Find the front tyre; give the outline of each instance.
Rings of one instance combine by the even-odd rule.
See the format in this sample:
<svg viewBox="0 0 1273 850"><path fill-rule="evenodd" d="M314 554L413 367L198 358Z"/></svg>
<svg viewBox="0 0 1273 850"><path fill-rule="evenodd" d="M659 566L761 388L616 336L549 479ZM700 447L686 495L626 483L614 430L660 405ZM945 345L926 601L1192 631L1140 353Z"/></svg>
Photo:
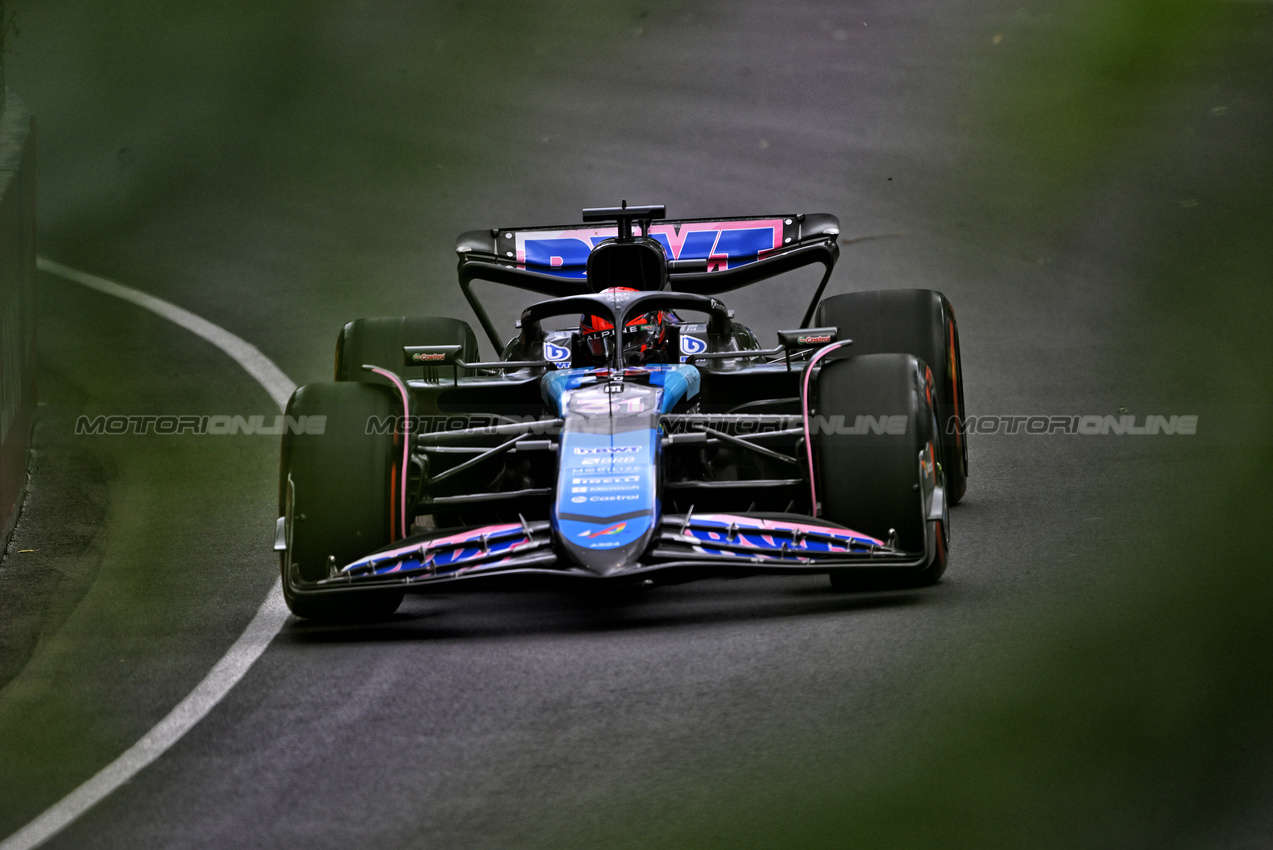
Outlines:
<svg viewBox="0 0 1273 850"><path fill-rule="evenodd" d="M956 504L965 493L968 469L962 373L958 330L953 308L943 293L926 289L902 289L853 292L827 298L819 304L816 320L818 326L836 326L841 339L853 339L853 345L845 351L852 356L882 353L909 353L926 362L933 372L934 405L938 422L937 433L940 458L946 481L946 494L950 505Z"/></svg>
<svg viewBox="0 0 1273 850"><path fill-rule="evenodd" d="M814 413L819 427L814 435L816 486L820 516L885 541L895 532L900 550L929 555L922 568L907 573L894 568L862 569L832 573L831 584L838 589L878 589L932 585L943 575L947 560L947 527L944 509L939 519L929 519L936 499L943 498L941 474L936 470L936 418L931 401L931 372L921 359L905 354L874 354L835 360L823 367L817 377Z"/></svg>
<svg viewBox="0 0 1273 850"><path fill-rule="evenodd" d="M393 434L385 434L383 428L368 429L368 422L374 417L382 422L401 413L388 388L365 383L315 383L297 388L286 408L289 421L306 422L306 433L284 432L280 473L280 515L288 517L290 534L281 562L284 596L290 610L299 617L332 622L366 621L389 617L404 598L400 590L380 590L321 595L300 594L296 587L327 579L330 562L340 567L390 542L396 455L402 451ZM326 417L321 429L315 426L316 417Z"/></svg>

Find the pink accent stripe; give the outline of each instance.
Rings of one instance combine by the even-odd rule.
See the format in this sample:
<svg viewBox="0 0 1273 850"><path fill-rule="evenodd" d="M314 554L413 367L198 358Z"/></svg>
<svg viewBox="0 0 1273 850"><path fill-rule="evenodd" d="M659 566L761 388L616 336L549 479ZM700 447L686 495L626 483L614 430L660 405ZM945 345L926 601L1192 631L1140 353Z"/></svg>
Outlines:
<svg viewBox="0 0 1273 850"><path fill-rule="evenodd" d="M809 417L808 390L811 374L816 363L827 354L850 343L846 341L834 343L819 349L811 359L804 373L802 384L802 412L804 436L808 461L809 479L811 495L811 515L816 518L818 514L818 506L814 471L813 450L810 434Z"/></svg>
<svg viewBox="0 0 1273 850"><path fill-rule="evenodd" d="M510 523L482 527L446 537L433 539L426 542L426 551L439 547L477 540L484 534L489 535L523 527L518 523Z"/></svg>
<svg viewBox="0 0 1273 850"><path fill-rule="evenodd" d="M424 541L425 553L435 549L478 540L484 534L494 534L514 529L522 528L521 524L511 523L483 527L445 537ZM413 545L385 551L361 558L344 568L383 559L388 559L420 551L420 544ZM525 543L519 543L509 548L514 548Z"/></svg>
<svg viewBox="0 0 1273 850"><path fill-rule="evenodd" d="M781 531L795 530L805 532L814 532L830 534L839 537L850 537L874 542L882 546L883 542L867 534L850 529L835 527L757 518L744 516L725 514L694 514L692 519L697 520L735 524L742 528Z"/></svg>
<svg viewBox="0 0 1273 850"><path fill-rule="evenodd" d="M406 514L407 510L405 500L407 485L407 476L410 440L410 424L409 403L407 391L400 378L392 372L370 365L365 365L362 367L389 379L397 388L401 396L404 416L403 447L403 455L401 472L400 516L399 537L407 536L408 526L406 522Z"/></svg>

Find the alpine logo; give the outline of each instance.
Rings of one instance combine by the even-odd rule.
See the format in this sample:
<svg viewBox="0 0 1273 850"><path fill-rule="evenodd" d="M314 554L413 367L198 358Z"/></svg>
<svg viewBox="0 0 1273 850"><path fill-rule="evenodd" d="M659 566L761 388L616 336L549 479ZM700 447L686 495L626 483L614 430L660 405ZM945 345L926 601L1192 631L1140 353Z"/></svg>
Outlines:
<svg viewBox="0 0 1273 850"><path fill-rule="evenodd" d="M603 536L618 534L622 532L626 529L627 522L622 522L600 530L592 531L585 531L579 534L578 537L585 538L593 538Z"/></svg>

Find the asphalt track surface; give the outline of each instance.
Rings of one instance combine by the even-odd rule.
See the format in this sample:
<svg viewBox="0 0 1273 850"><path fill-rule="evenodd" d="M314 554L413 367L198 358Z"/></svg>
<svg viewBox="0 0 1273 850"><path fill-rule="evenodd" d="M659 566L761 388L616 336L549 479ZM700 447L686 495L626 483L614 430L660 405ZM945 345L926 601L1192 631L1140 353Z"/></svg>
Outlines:
<svg viewBox="0 0 1273 850"><path fill-rule="evenodd" d="M960 318L968 410L975 414L1226 414L1233 387L1207 379L1241 356L1251 317L1174 314L1149 279L1162 239L1194 232L1213 206L1241 206L1253 175L1268 175L1270 26L1264 17L1224 31L1240 61L1210 60L1147 117L1153 144L1113 149L1087 169L1079 217L1056 218L996 191L1000 163L978 130L969 88L1048 20L1003 3L650 5L556 26L483 27L473 16L397 8L328 11L315 41L332 66L320 86L251 101L222 119L196 112L185 130L242 119L255 143L220 149L190 141L178 181L161 130L137 118L135 140L110 123L120 107L60 99L55 80L78 69L70 47L58 46L53 13L28 12L22 62L9 77L41 119L42 254L166 298L255 344L298 383L327 379L335 331L351 317L413 312L469 317L453 281L452 239L462 229L573 220L582 205L661 202L677 217L822 210L839 214L845 236L889 235L846 247L831 289L924 286L944 290ZM995 658L1060 610L1114 612L1100 588L1216 495L1215 472L1249 449L1241 440L1002 435L971 439L969 494L952 513L951 567L938 587L905 593L835 594L822 577L711 581L615 597L501 594L409 599L388 624L328 628L291 619L240 684L169 752L50 841L46 847L488 847L623 843L611 822L693 819L714 788L763 790L880 756L900 718L923 723L952 658ZM76 417L100 414L274 414L271 398L216 348L153 314L47 274L39 279L40 416L30 498L1 574L0 837L18 830L134 743L195 687L245 628L278 575L271 544L278 445L273 437L75 437ZM725 298L764 337L797 321L805 303L792 287L759 288ZM1248 811L1202 833L1210 846L1259 847L1269 825L1256 794ZM485 67L456 58L483 38L496 46ZM493 294L506 322L521 300ZM154 83L159 106L182 96ZM432 43L439 58L418 58L417 44Z"/></svg>

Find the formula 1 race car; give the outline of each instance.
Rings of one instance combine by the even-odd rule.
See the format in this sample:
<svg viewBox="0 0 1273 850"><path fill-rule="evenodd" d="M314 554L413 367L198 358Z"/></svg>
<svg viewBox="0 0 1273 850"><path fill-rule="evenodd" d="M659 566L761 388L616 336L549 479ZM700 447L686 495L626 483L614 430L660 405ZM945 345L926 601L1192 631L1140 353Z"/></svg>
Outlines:
<svg viewBox="0 0 1273 850"><path fill-rule="evenodd" d="M288 405L282 452L276 539L287 603L296 615L321 620L367 620L392 614L406 592L453 591L468 587L649 586L709 577L760 574L829 574L835 588L915 586L936 582L947 566L948 510L964 493L967 469L959 343L953 308L942 293L922 289L863 291L822 298L839 254L839 221L825 214L664 221L664 207L624 205L583 211L583 225L473 231L458 237L459 283L499 358L481 362L473 329L460 319L415 316L359 319L345 325L337 339L335 381L298 387ZM764 348L715 296L814 263L825 269L798 329L778 332L776 346ZM503 284L548 297L524 308L512 341L505 341L472 291L476 280Z"/></svg>

